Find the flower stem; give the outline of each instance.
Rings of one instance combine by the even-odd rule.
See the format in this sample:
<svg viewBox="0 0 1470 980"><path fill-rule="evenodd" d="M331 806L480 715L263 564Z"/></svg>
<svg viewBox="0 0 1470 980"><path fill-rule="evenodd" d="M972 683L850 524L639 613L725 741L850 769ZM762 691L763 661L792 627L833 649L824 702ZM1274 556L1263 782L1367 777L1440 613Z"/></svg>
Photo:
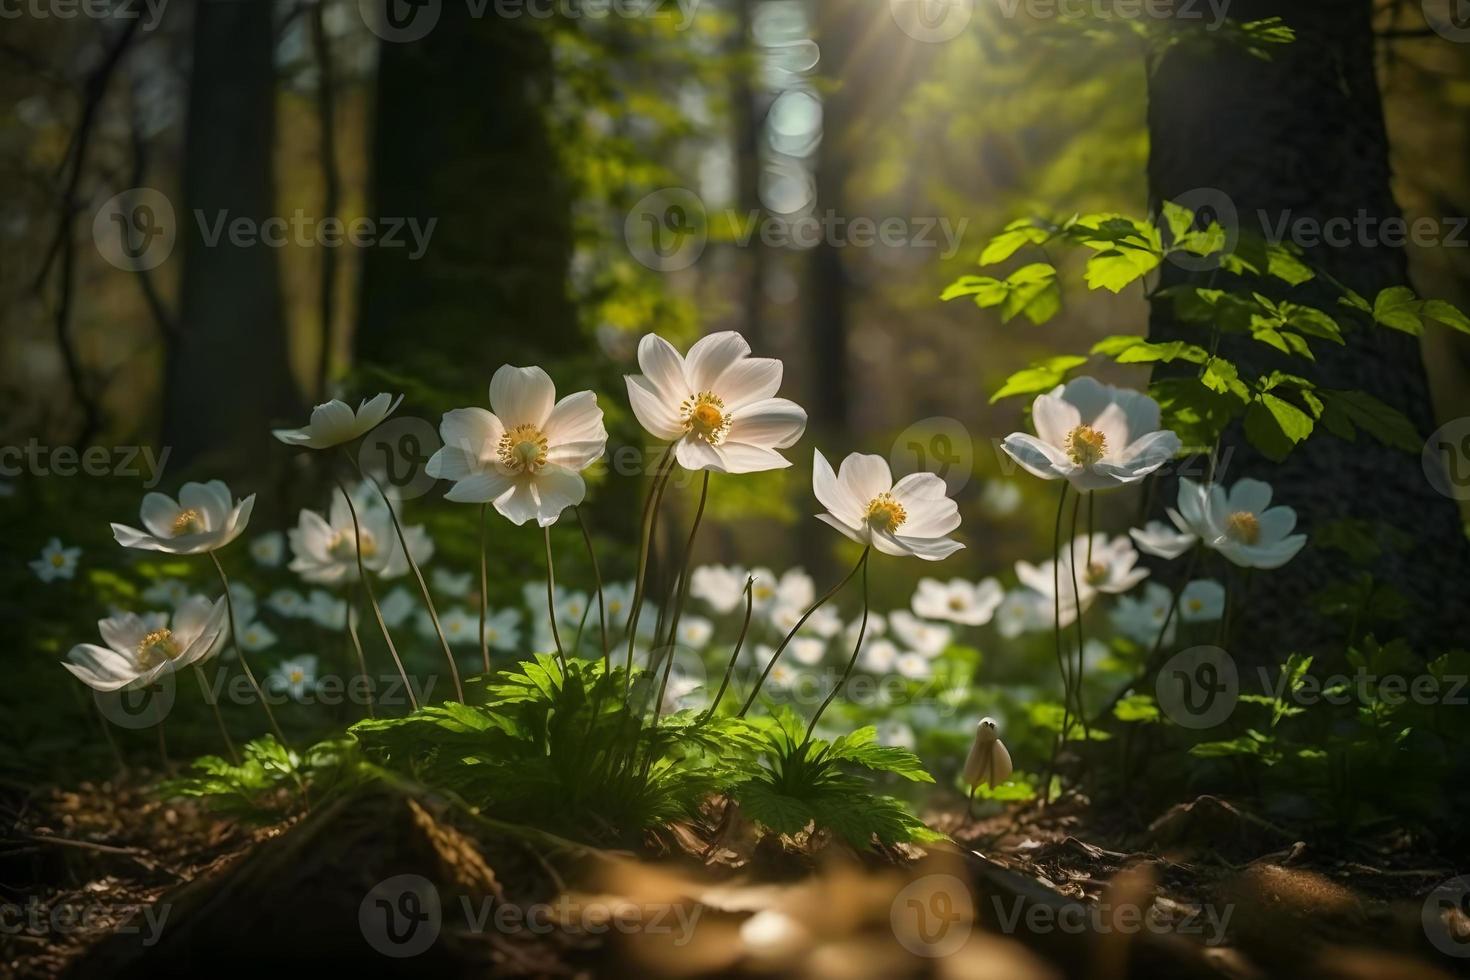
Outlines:
<svg viewBox="0 0 1470 980"><path fill-rule="evenodd" d="M568 665L559 632L554 592L554 564L548 525L543 527L547 568L547 604L553 637L563 674L567 672Z"/></svg>
<svg viewBox="0 0 1470 980"><path fill-rule="evenodd" d="M872 546L865 546L859 560L850 572L827 592L816 600L804 613L782 640L772 655L752 689L738 716L742 718L748 713L766 680L783 652L810 616L834 597L865 566Z"/></svg>
<svg viewBox="0 0 1470 980"><path fill-rule="evenodd" d="M1051 777L1056 765L1061 746L1065 743L1070 726L1071 682L1063 645L1063 629L1061 624L1060 567L1060 534L1069 484L1063 481L1054 524L1054 543L1053 578L1055 655L1063 687L1063 712L1061 726L1057 736L1053 743L1051 754L1043 778L1043 800L1049 800Z"/></svg>
<svg viewBox="0 0 1470 980"><path fill-rule="evenodd" d="M242 669L265 713L272 730L283 747L288 747L288 743L250 666L244 649L239 642L238 623L235 615L229 581L215 551L209 551L209 555L214 564L223 587L231 636L236 648Z"/></svg>
<svg viewBox="0 0 1470 980"><path fill-rule="evenodd" d="M479 636L485 674L491 673L491 667L486 626L488 606L487 530L488 503L482 503L480 510L480 589Z"/></svg>
<svg viewBox="0 0 1470 980"><path fill-rule="evenodd" d="M850 658L842 676L815 713L807 730L804 741L809 742L822 715L837 695L845 686L854 668L862 647L869 615L868 564L868 552L866 549L859 563L863 570L862 579L862 589L863 611L858 635Z"/></svg>
<svg viewBox="0 0 1470 980"><path fill-rule="evenodd" d="M240 761L236 748L226 726L218 705L211 692L203 668L196 663L194 667L197 679L200 685L203 698L211 709L232 763L238 766Z"/></svg>
<svg viewBox="0 0 1470 980"><path fill-rule="evenodd" d="M1076 612L1075 620L1077 648L1076 657L1076 667L1073 677L1073 695L1078 719L1082 727L1084 740L1090 739L1090 733L1083 701L1084 633L1082 604L1076 566L1076 541L1079 512L1081 508L1081 500L1079 496L1074 503L1071 530L1068 547L1068 560ZM1089 555L1091 545L1089 536Z"/></svg>
<svg viewBox="0 0 1470 980"><path fill-rule="evenodd" d="M579 505L573 507L585 543L592 569L597 593L600 621L602 646L605 664L610 670L610 651L608 625L603 582L589 529Z"/></svg>
<svg viewBox="0 0 1470 980"><path fill-rule="evenodd" d="M364 471L349 454L347 458L351 459L359 474L372 483L382 498L387 509L399 543L418 584L448 664L458 701L463 703L465 699L457 665L444 632L424 576L408 545L403 529L392 502L377 479Z"/></svg>
<svg viewBox="0 0 1470 980"><path fill-rule="evenodd" d="M711 473L707 469L703 474L699 500L686 543L681 569L676 585L676 592L673 598L673 609L667 634L664 640L665 661L664 668L654 705L653 727L657 727L674 658L677 630L689 589L689 575L694 544L706 505Z"/></svg>
<svg viewBox="0 0 1470 980"><path fill-rule="evenodd" d="M346 501L353 522L355 539L355 556L359 574L359 580L362 584L373 609L384 640L398 670L413 711L417 711L419 707L415 693L387 626L362 559L360 522L351 495L338 480L336 485Z"/></svg>
<svg viewBox="0 0 1470 980"><path fill-rule="evenodd" d="M364 689L366 700L366 708L369 719L375 718L375 711L372 696L371 684L369 680L363 647L357 630L355 618L356 612L356 601L349 603L346 613L346 629L355 652L358 667L360 674L364 680Z"/></svg>
<svg viewBox="0 0 1470 980"><path fill-rule="evenodd" d="M653 484L643 510L638 568L636 573L634 593L627 628L627 663L624 688L625 700L630 697L633 668L633 657L637 626L641 613L644 595L647 567L651 545L652 529L661 497L674 463L674 454L672 444L666 450L656 467Z"/></svg>
<svg viewBox="0 0 1470 980"><path fill-rule="evenodd" d="M705 713L696 724L696 728L705 724L714 713L722 700L730 682L750 626L753 610L753 577L748 577L744 592L746 604L743 622L728 665L718 690Z"/></svg>
<svg viewBox="0 0 1470 980"><path fill-rule="evenodd" d="M163 712L155 699L156 728L158 749L163 773L171 775L173 772L173 765L169 756L165 731L165 724Z"/></svg>

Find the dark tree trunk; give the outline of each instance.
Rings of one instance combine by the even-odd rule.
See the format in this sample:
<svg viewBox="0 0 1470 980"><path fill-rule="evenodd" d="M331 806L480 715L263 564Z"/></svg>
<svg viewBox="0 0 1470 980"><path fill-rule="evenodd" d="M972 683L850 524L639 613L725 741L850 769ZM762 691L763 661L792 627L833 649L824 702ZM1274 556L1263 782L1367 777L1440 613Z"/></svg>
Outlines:
<svg viewBox="0 0 1470 980"><path fill-rule="evenodd" d="M364 261L357 353L360 363L448 386L460 395L483 394L491 373L502 363L531 363L577 349L576 313L567 295L567 274L572 250L571 195L544 117L553 85L550 45L544 29L523 20L471 16L467 4L445 3L437 26L418 42L381 44L373 141L371 208L376 215L436 222L425 254L416 258L407 247L369 249Z"/></svg>
<svg viewBox="0 0 1470 980"><path fill-rule="evenodd" d="M1150 193L1154 204L1209 187L1229 196L1244 230L1261 233L1261 220L1355 218L1361 213L1380 220L1400 213L1391 193L1387 138L1375 69L1370 0L1296 0L1291 4L1238 0L1229 12L1239 22L1280 15L1297 31L1297 40L1263 61L1228 43L1176 46L1159 58L1150 77ZM1370 570L1377 581L1394 587L1417 606L1413 614L1379 634L1407 635L1426 652L1462 642L1463 608L1451 596L1464 589L1470 558L1455 502L1437 494L1424 477L1418 456L1382 446L1361 433L1353 444L1319 432L1279 465L1266 460L1246 443L1238 422L1228 430L1222 443L1223 482L1257 476L1275 487L1275 500L1297 509L1300 529L1311 534L1333 520L1352 517L1392 525L1416 540L1407 552L1386 551ZM1352 330L1345 347L1314 342L1317 364L1285 363L1260 343L1241 337L1223 337L1220 352L1254 375L1277 366L1310 376L1324 387L1366 391L1406 414L1424 436L1435 428L1420 344L1414 337L1381 329ZM1236 624L1239 653L1249 661L1267 662L1295 651L1342 645L1343 633L1312 612L1312 597L1329 583L1352 575L1340 553L1312 543L1282 570L1255 574L1249 600ZM1407 280L1404 252L1366 240L1343 247L1308 248L1307 261L1367 297ZM1198 332L1175 321L1167 301L1154 302L1149 336L1161 340ZM1307 284L1303 301L1330 311L1338 309L1331 290ZM1166 266L1163 285L1209 278ZM1162 495L1172 503L1172 479Z"/></svg>
<svg viewBox="0 0 1470 980"><path fill-rule="evenodd" d="M183 208L177 216L183 251L180 338L167 349L164 435L176 465L226 449L237 458L250 458L271 444L270 425L299 420L300 404L290 367L278 267L279 250L258 242L241 246L231 244L228 223L246 217L257 227L276 213L272 160L275 134L274 35L270 4L207 0L196 7L185 155ZM223 218L223 233L211 242Z"/></svg>

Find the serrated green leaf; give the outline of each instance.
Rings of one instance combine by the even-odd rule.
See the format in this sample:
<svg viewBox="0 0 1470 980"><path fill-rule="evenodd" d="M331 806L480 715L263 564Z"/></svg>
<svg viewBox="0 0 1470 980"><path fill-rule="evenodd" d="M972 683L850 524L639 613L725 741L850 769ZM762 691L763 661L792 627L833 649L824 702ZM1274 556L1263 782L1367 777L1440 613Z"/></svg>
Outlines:
<svg viewBox="0 0 1470 980"><path fill-rule="evenodd" d="M1087 358L1073 355L1062 355L1043 360L1010 376L1002 386L990 398L991 403L1007 397L1048 391L1065 381L1067 373L1087 362Z"/></svg>

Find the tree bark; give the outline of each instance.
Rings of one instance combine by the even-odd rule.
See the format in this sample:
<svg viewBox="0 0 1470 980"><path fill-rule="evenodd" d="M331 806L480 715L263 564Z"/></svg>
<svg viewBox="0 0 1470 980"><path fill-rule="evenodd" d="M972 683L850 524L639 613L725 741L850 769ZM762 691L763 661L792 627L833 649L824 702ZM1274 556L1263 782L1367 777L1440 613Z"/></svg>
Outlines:
<svg viewBox="0 0 1470 980"><path fill-rule="evenodd" d="M1280 14L1295 30L1298 38L1264 61L1225 41L1175 46L1159 57L1151 72L1148 122L1152 144L1148 182L1153 206L1206 187L1221 191L1234 203L1242 230L1261 235L1283 219L1386 218L1400 215L1391 191L1388 144L1375 68L1371 0L1298 0L1290 4L1240 0L1229 11L1238 23ZM1406 619L1380 631L1380 639L1406 634L1426 654L1462 642L1463 610L1449 595L1467 581L1470 558L1455 502L1438 494L1425 479L1418 456L1382 446L1361 432L1352 444L1319 431L1278 465L1249 447L1237 421L1222 439L1223 483L1254 476L1273 485L1276 502L1293 506L1309 536L1336 518L1359 518L1392 526L1414 538L1414 547L1402 552L1386 549L1370 570L1377 581L1396 588L1417 607ZM1223 336L1219 351L1253 376L1276 367L1306 375L1324 387L1365 391L1404 413L1425 437L1436 428L1419 340L1381 327L1350 330L1345 347L1315 342L1316 364L1286 359L1247 337ZM1328 625L1313 609L1313 596L1330 582L1348 579L1353 572L1339 553L1313 542L1284 569L1254 574L1255 587L1236 618L1238 656L1267 663L1295 651L1342 645L1343 629ZM1404 251L1356 235L1350 246L1307 248L1306 261L1370 299L1383 288L1407 283ZM1177 323L1168 300L1153 301L1150 339L1198 338L1198 327ZM1333 290L1319 281L1301 288L1295 299L1340 314ZM1161 285L1207 282L1209 273L1189 273L1167 265ZM1160 501L1173 503L1175 481L1167 480Z"/></svg>
<svg viewBox="0 0 1470 980"><path fill-rule="evenodd" d="M261 243L232 245L229 224L244 217L258 227L276 212L273 161L275 131L274 36L270 4L207 0L196 5L186 138L183 210L176 216L183 248L180 336L167 350L163 432L176 466L226 449L235 458L252 459L271 444L271 424L297 420L301 407L290 366L278 266L279 250Z"/></svg>

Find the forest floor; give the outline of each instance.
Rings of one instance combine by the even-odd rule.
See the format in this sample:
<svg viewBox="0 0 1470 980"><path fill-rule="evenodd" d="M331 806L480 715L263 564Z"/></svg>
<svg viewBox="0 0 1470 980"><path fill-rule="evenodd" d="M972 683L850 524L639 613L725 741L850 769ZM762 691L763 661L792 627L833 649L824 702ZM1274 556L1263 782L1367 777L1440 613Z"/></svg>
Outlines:
<svg viewBox="0 0 1470 980"><path fill-rule="evenodd" d="M701 820L649 833L639 853L587 849L544 835L533 840L491 830L437 803L384 791L345 797L274 825L254 826L212 814L193 802L160 801L146 772L124 782L5 792L13 827L3 845L0 974L19 977L171 975L237 967L364 969L371 975L434 971L443 977L489 975L963 977L1263 977L1420 978L1470 976L1470 957L1438 953L1423 920L1427 895L1456 873L1453 858L1400 830L1353 842L1304 840L1221 799L1201 797L1148 820L1075 797L1047 808L1025 806L972 823L962 812L925 814L955 845L858 854L832 842L764 838L716 801ZM1445 911L1445 934L1470 954L1470 920L1462 903Z"/></svg>

